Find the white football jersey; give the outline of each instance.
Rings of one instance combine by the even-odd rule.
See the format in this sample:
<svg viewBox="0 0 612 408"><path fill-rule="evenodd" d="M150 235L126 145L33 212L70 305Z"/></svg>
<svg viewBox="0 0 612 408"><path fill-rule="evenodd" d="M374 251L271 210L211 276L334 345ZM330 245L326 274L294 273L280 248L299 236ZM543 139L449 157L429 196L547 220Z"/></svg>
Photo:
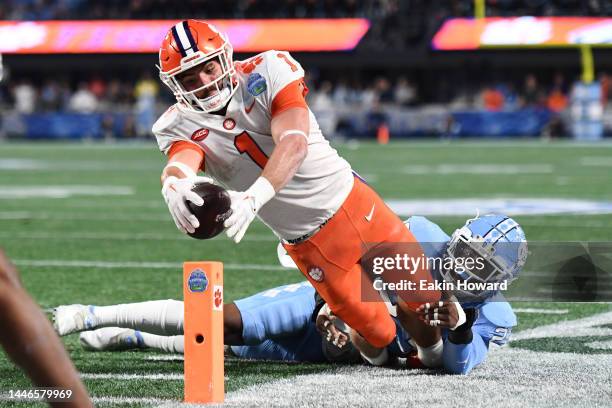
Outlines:
<svg viewBox="0 0 612 408"><path fill-rule="evenodd" d="M277 93L289 84L303 78L304 72L301 66L286 52L270 50L242 62L236 62L238 88L231 100L224 116L207 113L187 111L178 103L169 108L152 127L161 151L167 154L172 144L178 141L188 141L201 147L205 153L205 172L232 190L243 191L250 187L260 175L275 146L271 133L271 117L272 103ZM348 195L353 185L353 175L349 163L338 155L323 136L313 113L309 110L310 118L307 156L292 179L259 212L258 217L282 239L293 239L304 235L314 230L337 211Z"/></svg>

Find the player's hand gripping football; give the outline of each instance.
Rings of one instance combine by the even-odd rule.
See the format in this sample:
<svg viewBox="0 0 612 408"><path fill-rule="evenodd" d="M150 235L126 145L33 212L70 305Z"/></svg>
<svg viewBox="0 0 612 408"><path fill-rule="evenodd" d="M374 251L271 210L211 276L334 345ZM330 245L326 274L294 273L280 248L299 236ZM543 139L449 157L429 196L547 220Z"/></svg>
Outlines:
<svg viewBox="0 0 612 408"><path fill-rule="evenodd" d="M197 176L182 178L178 178L174 176L169 176L164 181L162 189L162 194L177 228L184 233L193 233L199 226L199 222L195 215L191 213L187 205L187 200L198 206L202 206L205 201L191 189L197 184L202 183L214 183L213 180L207 177Z"/></svg>
<svg viewBox="0 0 612 408"><path fill-rule="evenodd" d="M226 230L226 235L237 243L239 243L245 234L248 227L264 204L272 198L275 194L275 190L268 180L263 177L259 177L253 185L244 192L228 191L231 201L231 206L232 214L224 223Z"/></svg>

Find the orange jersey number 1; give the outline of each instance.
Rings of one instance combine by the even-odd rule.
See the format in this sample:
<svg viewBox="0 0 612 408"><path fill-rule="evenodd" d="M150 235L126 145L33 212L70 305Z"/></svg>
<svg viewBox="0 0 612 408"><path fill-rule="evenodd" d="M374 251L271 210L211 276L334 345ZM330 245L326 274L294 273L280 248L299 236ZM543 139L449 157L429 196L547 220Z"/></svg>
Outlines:
<svg viewBox="0 0 612 408"><path fill-rule="evenodd" d="M263 169L268 162L268 158L261 148L257 144L253 138L245 131L235 137L234 143L239 153L246 153L259 167Z"/></svg>
<svg viewBox="0 0 612 408"><path fill-rule="evenodd" d="M298 69L296 65L288 58L286 54L280 53L279 54L278 52L277 57L283 59L290 67L293 73L294 72L298 70Z"/></svg>

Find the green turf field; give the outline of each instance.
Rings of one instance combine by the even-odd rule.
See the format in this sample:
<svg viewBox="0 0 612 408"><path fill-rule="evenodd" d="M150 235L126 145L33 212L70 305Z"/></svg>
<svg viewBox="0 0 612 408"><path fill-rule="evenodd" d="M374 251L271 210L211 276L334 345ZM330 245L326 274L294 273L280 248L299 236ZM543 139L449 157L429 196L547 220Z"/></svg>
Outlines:
<svg viewBox="0 0 612 408"><path fill-rule="evenodd" d="M43 308L69 303L108 304L181 297L181 262L188 260L218 260L226 263L225 282L226 302L277 285L304 280L299 273L277 267L275 237L260 223L253 223L240 246L222 237L209 241L196 241L182 235L174 226L160 193L159 176L164 160L154 144L121 145L53 144L0 144L0 244L19 266L26 286ZM394 143L384 146L367 143L340 145L339 150L386 200L429 200L515 198L582 200L612 205L612 144L576 145L567 143L511 142L491 143L457 142L449 143ZM181 360L161 361L151 359L153 352L89 353L81 351L76 334L65 338L66 345L79 370L84 373L85 383L99 404L134 406L158 405L166 400L180 400L182 393ZM612 241L612 210L605 214L581 214L579 209L570 215L516 215L530 241L559 240ZM251 401L244 394L270 381L293 381L294 376L304 376L305 381L323 373L331 377L347 374L345 367L230 361L226 365L228 398L236 391L236 403ZM528 311L518 313L519 325L515 332L612 311L611 304L560 304L520 302L512 306ZM566 341L562 338L528 337L516 341L515 348L531 353L592 353L612 357L611 326L606 331ZM0 392L29 386L27 380L0 355ZM466 220L466 215L429 216L450 234ZM453 384L450 376L443 376L438 383ZM604 347L585 347L588 342L601 342ZM540 308L566 312L550 314ZM479 375L486 380L486 367Z"/></svg>

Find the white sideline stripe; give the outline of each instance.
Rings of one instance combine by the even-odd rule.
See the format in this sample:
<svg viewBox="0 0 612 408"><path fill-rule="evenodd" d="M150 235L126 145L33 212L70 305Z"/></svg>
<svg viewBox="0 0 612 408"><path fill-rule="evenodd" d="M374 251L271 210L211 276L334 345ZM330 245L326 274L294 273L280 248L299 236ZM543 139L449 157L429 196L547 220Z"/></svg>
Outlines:
<svg viewBox="0 0 612 408"><path fill-rule="evenodd" d="M600 336L612 336L612 329L598 326L604 325L612 323L612 312L607 312L576 320L564 321L518 332L512 334L510 341L536 338L557 337L563 337Z"/></svg>
<svg viewBox="0 0 612 408"><path fill-rule="evenodd" d="M162 404L173 403L177 401L166 399L162 399L142 397L111 397L105 396L103 397L92 397L93 402L97 404L149 404L153 405Z"/></svg>
<svg viewBox="0 0 612 408"><path fill-rule="evenodd" d="M178 380L182 381L184 378L184 374L168 373L137 374L127 374L105 373L80 373L81 378L94 380L105 379L128 380Z"/></svg>
<svg viewBox="0 0 612 408"><path fill-rule="evenodd" d="M569 310L565 309L549 309L527 308L515 308L512 310L516 313L520 313L541 314L567 314Z"/></svg>
<svg viewBox="0 0 612 408"><path fill-rule="evenodd" d="M179 354L172 354L170 355L157 355L149 356L145 357L145 360L152 361L184 361L184 356Z"/></svg>
<svg viewBox="0 0 612 408"><path fill-rule="evenodd" d="M78 260L37 260L20 259L12 261L15 265L29 267L59 267L82 268L131 269L167 269L182 268L182 263L178 262L142 262L128 261L122 262L100 261ZM244 264L224 263L224 269L251 270L288 270L280 265L252 264Z"/></svg>
<svg viewBox="0 0 612 408"><path fill-rule="evenodd" d="M128 374L106 373L80 373L80 377L84 379L95 380L142 380L163 380L184 381L184 373L160 373L138 374ZM229 380L229 376L224 376L225 380Z"/></svg>
<svg viewBox="0 0 612 408"><path fill-rule="evenodd" d="M509 215L538 215L569 214L612 214L612 201L600 201L576 199L552 198L511 197L481 197L479 198L432 199L386 199L385 201L398 216L410 216L416 214L424 216L436 215L441 216L474 216L478 208L481 214L492 213L501 213Z"/></svg>

